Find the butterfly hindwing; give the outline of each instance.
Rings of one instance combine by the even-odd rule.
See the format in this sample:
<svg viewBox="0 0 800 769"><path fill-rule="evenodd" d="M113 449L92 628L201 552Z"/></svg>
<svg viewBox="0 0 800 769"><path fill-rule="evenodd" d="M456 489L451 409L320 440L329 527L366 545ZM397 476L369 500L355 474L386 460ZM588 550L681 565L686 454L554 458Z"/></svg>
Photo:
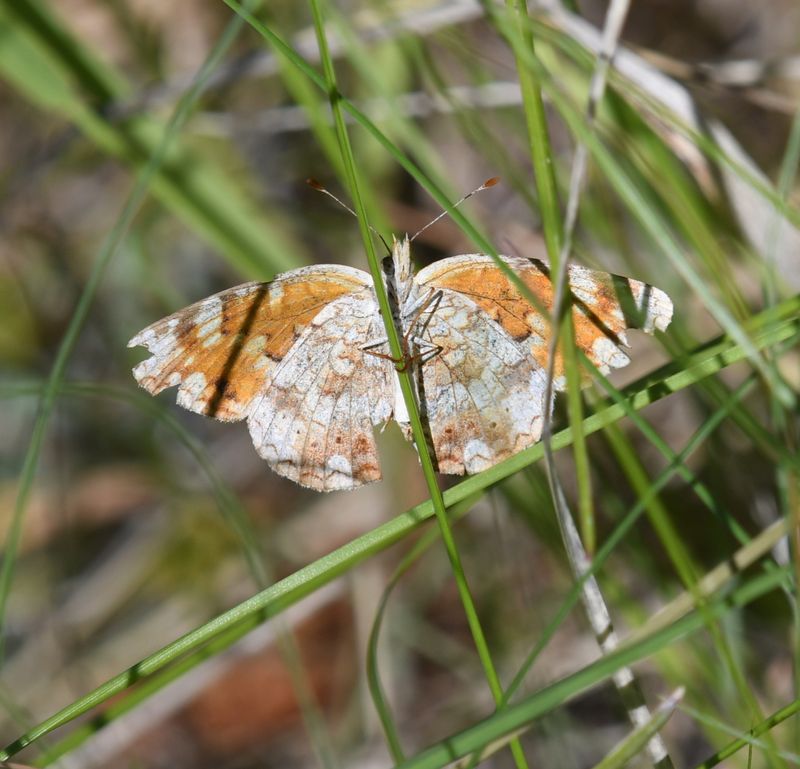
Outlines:
<svg viewBox="0 0 800 769"><path fill-rule="evenodd" d="M387 359L364 353L363 348L384 336L384 329L373 293L343 297L330 303L315 317L283 359L270 373L262 395L253 405L247 422L256 449L276 472L301 484L319 490L350 489L381 478L373 426L388 422L394 411L393 364Z"/></svg>
<svg viewBox="0 0 800 769"><path fill-rule="evenodd" d="M476 473L489 467L538 441L541 435L546 383L544 370L510 338L508 334L471 300L455 291L443 290L433 312L420 325L418 331L427 348L438 351L415 368L421 415L439 472L451 474ZM403 424L406 435L410 438L410 429Z"/></svg>

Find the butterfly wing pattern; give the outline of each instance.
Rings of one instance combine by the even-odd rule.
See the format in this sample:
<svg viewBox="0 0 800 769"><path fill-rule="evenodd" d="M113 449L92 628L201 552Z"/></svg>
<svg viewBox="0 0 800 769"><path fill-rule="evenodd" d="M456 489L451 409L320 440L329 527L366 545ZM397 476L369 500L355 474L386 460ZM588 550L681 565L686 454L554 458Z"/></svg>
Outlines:
<svg viewBox="0 0 800 769"><path fill-rule="evenodd" d="M477 473L536 442L541 434L546 380L545 370L510 337L507 332L467 296L455 291L443 290L435 310L421 328L421 339L439 352L414 370L421 415L437 471L450 474ZM411 439L410 426L400 423L407 438Z"/></svg>
<svg viewBox="0 0 800 769"><path fill-rule="evenodd" d="M177 384L179 406L227 421L246 419L256 450L277 473L318 491L354 488L381 478L373 428L396 418L409 440L411 432L393 364L385 347L385 332L370 274L347 266L322 265L286 272L268 283L249 283L214 295L149 326L133 338L128 346L146 346L152 355L133 369L136 380L152 394ZM539 300L540 308L531 305L487 255L461 255L442 260L412 275L409 240L396 241L383 269L396 324L409 344L404 363L411 369L426 436L440 473L478 473L540 440L545 411L553 406L545 403L547 354L553 289L547 265L531 258L501 257ZM627 365L625 329L665 330L672 318L672 303L664 292L640 282L572 265L569 271L577 345L602 372ZM561 361L557 358L554 385L557 390L566 386Z"/></svg>
<svg viewBox="0 0 800 769"><path fill-rule="evenodd" d="M319 490L349 489L381 478L373 427L392 418L394 391L392 362L362 353L361 347L384 334L370 274L345 266L321 265L287 272L268 283L249 283L221 292L157 322L135 335L128 346L146 346L153 356L136 366L133 373L139 384L153 394L178 384L177 404L195 412L227 421L246 419L256 450L276 472L301 484Z"/></svg>
<svg viewBox="0 0 800 769"><path fill-rule="evenodd" d="M446 258L420 271L414 278L420 293L441 292L441 299L429 322L420 321L422 339L441 348L439 354L419 368L418 387L421 411L428 416L430 442L439 470L446 473L473 473L487 468L540 440L545 410L553 407L545 403L547 357L553 292L548 266L538 260L504 256L503 261L518 275L542 307L534 307L508 280L489 255L473 254ZM603 373L627 365L625 329L636 328L649 332L666 329L672 318L672 303L664 292L644 283L572 265L569 270L576 344ZM556 359L554 389L563 390L566 384L560 356Z"/></svg>

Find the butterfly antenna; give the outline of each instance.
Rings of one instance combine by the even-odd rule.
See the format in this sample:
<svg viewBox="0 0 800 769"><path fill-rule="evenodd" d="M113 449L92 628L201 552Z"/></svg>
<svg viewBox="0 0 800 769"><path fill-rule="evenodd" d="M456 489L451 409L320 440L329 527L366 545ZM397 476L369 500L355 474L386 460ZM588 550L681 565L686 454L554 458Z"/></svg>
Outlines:
<svg viewBox="0 0 800 769"><path fill-rule="evenodd" d="M482 184L465 195L454 204L451 208L456 208L468 199L479 192L496 185L500 181L500 177L493 177L483 182ZM441 211L441 213L415 233L408 241L412 242L422 233L448 214L448 210Z"/></svg>
<svg viewBox="0 0 800 769"><path fill-rule="evenodd" d="M355 217L358 218L358 216L354 210L344 202L322 185L319 181L312 177L305 180L308 185L317 191L326 195L332 199ZM384 238L373 226L368 224L369 230L378 237L386 249L387 253L391 253L391 249Z"/></svg>

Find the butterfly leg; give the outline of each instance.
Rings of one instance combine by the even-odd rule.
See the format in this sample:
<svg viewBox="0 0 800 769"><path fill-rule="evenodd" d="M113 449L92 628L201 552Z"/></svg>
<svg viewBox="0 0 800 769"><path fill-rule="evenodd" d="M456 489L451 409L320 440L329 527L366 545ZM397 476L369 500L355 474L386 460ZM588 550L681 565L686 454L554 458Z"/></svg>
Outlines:
<svg viewBox="0 0 800 769"><path fill-rule="evenodd" d="M420 337L415 336L411 340L417 348L417 352L411 357L421 364L425 363L432 359L441 353L444 348L440 345L434 344Z"/></svg>
<svg viewBox="0 0 800 769"><path fill-rule="evenodd" d="M443 292L430 289L428 293L417 302L410 310L414 313L404 338L405 345L408 349L412 349L412 343L417 350L411 357L411 361L423 364L440 354L443 348L439 345L433 344L422 337L442 300Z"/></svg>
<svg viewBox="0 0 800 769"><path fill-rule="evenodd" d="M424 363L431 359L440 353L443 349L441 346L432 344L426 340L415 336L411 340L416 346L418 351L412 354L405 343L405 350L402 358L396 358L390 354L376 351L372 348L378 347L386 343L387 339L363 346L361 350L367 354L392 362L399 372L406 371L413 363ZM404 336L403 341L406 341Z"/></svg>
<svg viewBox="0 0 800 769"><path fill-rule="evenodd" d="M404 310L403 315L405 317L413 316L412 320L422 314L435 299L438 302L440 298L436 296L442 293L440 289L439 291L433 288L429 288L427 292L416 300L411 306Z"/></svg>
<svg viewBox="0 0 800 769"><path fill-rule="evenodd" d="M442 300L443 292L430 289L428 293L414 304L410 309L408 314L412 314L411 320L408 325L408 329L404 337L406 347L411 341L420 342L429 347L430 343L423 341L421 336L426 330L433 316ZM427 317L423 317L427 312Z"/></svg>
<svg viewBox="0 0 800 769"><path fill-rule="evenodd" d="M372 355L383 360L387 360L392 362L397 370L401 372L406 371L412 363L426 363L437 356L443 349L441 345L433 344L419 337L414 337L412 340L417 347L417 352L413 353L406 351L401 358L396 358L388 353L375 351L369 348L386 344L386 340L372 344L368 344L360 349L368 355Z"/></svg>
<svg viewBox="0 0 800 769"><path fill-rule="evenodd" d="M400 358L396 358L389 353L376 351L375 348L380 347L388 343L388 339L384 339L362 346L360 349L367 354L392 362L396 367L402 365L398 370L403 371L407 367L410 354L405 343L405 338L403 338L403 354Z"/></svg>
<svg viewBox="0 0 800 769"><path fill-rule="evenodd" d="M424 333L433 314L437 309L442 297L442 291L431 290L417 301L409 310L412 316L408 329L401 339L403 351L402 357L398 359L388 353L380 352L375 350L389 341L384 339L362 346L361 350L367 354L383 359L391 361L399 372L406 371L410 365L417 362L423 363L439 354L442 348L421 338L420 333ZM419 352L411 353L411 342L417 346ZM424 313L428 313L427 318L423 319Z"/></svg>
<svg viewBox="0 0 800 769"><path fill-rule="evenodd" d="M392 362L395 366L398 372L404 372L415 362L424 362L440 352L440 348L428 349L413 354L406 348L403 354L400 358L396 358L390 354L376 351L371 348L385 344L386 340L368 345L361 348L364 353ZM434 348L434 346L424 340L417 340L430 348Z"/></svg>
<svg viewBox="0 0 800 769"><path fill-rule="evenodd" d="M377 357L385 358L390 357L383 353L374 352L374 348L376 348L388 343L388 339L384 338L375 342L365 345L360 348L363 351L376 356Z"/></svg>
<svg viewBox="0 0 800 769"><path fill-rule="evenodd" d="M406 314L411 317L405 337L408 340L417 328L424 331L433 315L436 311L442 299L443 291L431 288L427 293L411 306ZM428 314L427 318L421 323L422 315Z"/></svg>

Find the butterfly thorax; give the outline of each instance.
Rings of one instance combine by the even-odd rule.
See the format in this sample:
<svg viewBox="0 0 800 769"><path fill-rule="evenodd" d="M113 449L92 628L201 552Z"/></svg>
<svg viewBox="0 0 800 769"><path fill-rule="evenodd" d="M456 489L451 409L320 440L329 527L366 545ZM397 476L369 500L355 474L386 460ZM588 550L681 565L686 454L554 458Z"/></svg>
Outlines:
<svg viewBox="0 0 800 769"><path fill-rule="evenodd" d="M415 298L412 264L410 256L410 242L407 235L401 240L393 239L391 255L384 258L382 265L383 275L396 328L400 331L405 332L406 311L410 304L414 302Z"/></svg>

